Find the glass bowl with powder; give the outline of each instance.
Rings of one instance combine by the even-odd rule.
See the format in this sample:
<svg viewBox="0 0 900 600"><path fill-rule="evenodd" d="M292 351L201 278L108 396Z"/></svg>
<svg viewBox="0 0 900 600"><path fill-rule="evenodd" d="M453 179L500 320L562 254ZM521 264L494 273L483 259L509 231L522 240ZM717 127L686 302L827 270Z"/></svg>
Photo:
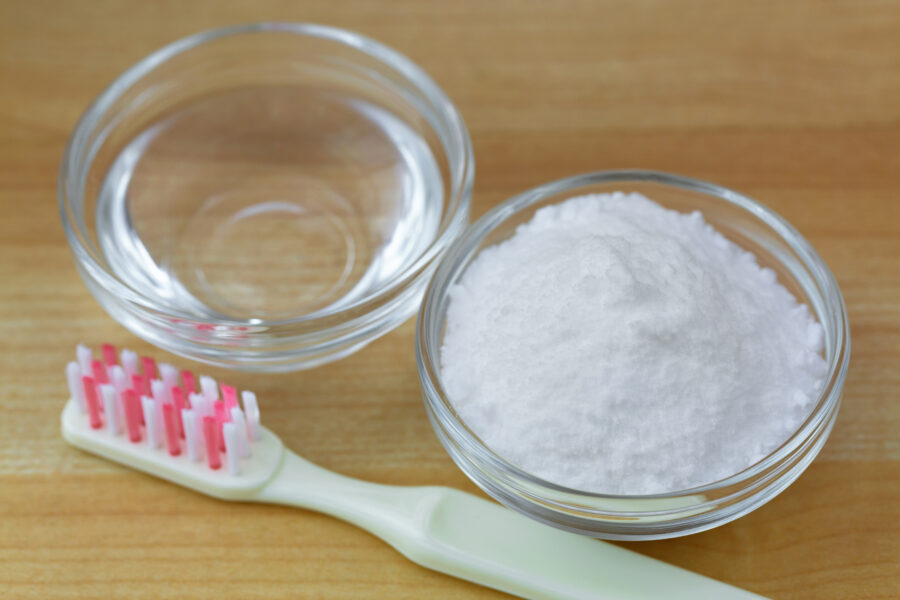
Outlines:
<svg viewBox="0 0 900 600"><path fill-rule="evenodd" d="M479 486L502 503L539 520L567 530L608 539L655 539L689 534L722 525L763 505L798 477L820 451L836 419L849 357L849 331L843 299L831 272L803 237L779 216L752 199L719 186L674 175L643 171L614 171L583 175L541 186L513 198L490 211L453 243L429 286L417 325L417 358L428 414L439 438L458 466Z"/></svg>

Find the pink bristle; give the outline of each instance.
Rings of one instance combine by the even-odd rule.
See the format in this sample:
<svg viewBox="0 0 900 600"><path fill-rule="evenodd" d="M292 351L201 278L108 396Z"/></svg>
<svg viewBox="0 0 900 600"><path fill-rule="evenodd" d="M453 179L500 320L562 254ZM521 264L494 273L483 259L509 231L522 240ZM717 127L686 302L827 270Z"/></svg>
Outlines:
<svg viewBox="0 0 900 600"><path fill-rule="evenodd" d="M224 437L222 434L222 427L225 423L230 421L231 417L227 409L224 401L214 401L215 417L218 423L220 450L224 452L226 450L225 445Z"/></svg>
<svg viewBox="0 0 900 600"><path fill-rule="evenodd" d="M82 376L82 383L85 394L85 399L89 415L90 425L93 429L98 429L102 427L102 421L100 417L100 410L96 387L96 383L94 379L88 376Z"/></svg>
<svg viewBox="0 0 900 600"><path fill-rule="evenodd" d="M136 374L132 376L132 387L138 399L138 403L140 402L140 398L144 396L148 396L150 392L149 389L148 380L140 374ZM139 403L138 408L139 421L141 425L145 425L143 413Z"/></svg>
<svg viewBox="0 0 900 600"><path fill-rule="evenodd" d="M221 461L219 452L219 422L214 416L205 416L203 419L203 430L208 464L211 469L217 469L221 467Z"/></svg>
<svg viewBox="0 0 900 600"><path fill-rule="evenodd" d="M136 392L138 396L149 396L150 394L149 386L147 378L139 374L132 375L132 388Z"/></svg>
<svg viewBox="0 0 900 600"><path fill-rule="evenodd" d="M106 368L100 360L95 359L91 361L92 372L94 380L99 384L103 384L110 383L109 377L107 373Z"/></svg>
<svg viewBox="0 0 900 600"><path fill-rule="evenodd" d="M196 379L194 374L189 370L181 370L181 377L182 383L186 394L196 393Z"/></svg>
<svg viewBox="0 0 900 600"><path fill-rule="evenodd" d="M220 400L214 403L215 416L222 423L231 421L230 412L227 407L225 402Z"/></svg>
<svg viewBox="0 0 900 600"><path fill-rule="evenodd" d="M117 352L115 346L111 344L104 344L101 346L101 350L104 362L106 366L111 367L117 364Z"/></svg>
<svg viewBox="0 0 900 600"><path fill-rule="evenodd" d="M246 456L241 439L225 441L224 426L249 428L249 424L238 423L232 410L241 411L236 387L225 384L217 385L213 380L211 389L221 394L221 399L212 398L196 407L188 408L189 395L201 389L208 394L207 386L201 386L199 378L190 370L177 371L164 365L158 365L152 357L142 357L132 361L143 370L128 377L124 362L120 365L116 348L111 344L102 344L101 349L101 360L89 359L88 364L90 368L85 377L72 377L73 382L81 379L79 392L83 390L91 429L102 429L107 419L100 394L101 386L115 383L116 397L116 408L113 412L120 415L118 433L122 433L123 424L130 441L136 443L147 437L143 429L147 398L155 389L150 383L167 369L169 384L164 381L166 393L151 396L158 402L155 425L160 445L165 439L167 451L174 457L184 453L183 443L186 421L181 421L185 410L198 409L200 420L196 437L203 437L195 447L199 452L198 459L202 460L202 452L205 445L209 467L216 470L223 467L230 442L239 456ZM112 401L108 396L105 401L108 407Z"/></svg>
<svg viewBox="0 0 900 600"><path fill-rule="evenodd" d="M123 394L126 424L130 441L135 443L141 441L141 418L140 416L141 412L138 401L138 397L134 390L128 389Z"/></svg>
<svg viewBox="0 0 900 600"><path fill-rule="evenodd" d="M163 404L162 409L165 432L169 454L173 456L177 456L181 453L176 413L174 405L168 402Z"/></svg>
<svg viewBox="0 0 900 600"><path fill-rule="evenodd" d="M170 393L175 411L179 437L183 439L185 437L184 430L184 425L182 419L182 411L185 407L184 396L183 390L179 387L172 387Z"/></svg>
<svg viewBox="0 0 900 600"><path fill-rule="evenodd" d="M237 392L236 388L232 386L224 384L220 384L220 386L227 411L230 413L230 410L238 405Z"/></svg>
<svg viewBox="0 0 900 600"><path fill-rule="evenodd" d="M157 369L155 360L151 357L141 357L141 363L144 377L148 380L157 379Z"/></svg>

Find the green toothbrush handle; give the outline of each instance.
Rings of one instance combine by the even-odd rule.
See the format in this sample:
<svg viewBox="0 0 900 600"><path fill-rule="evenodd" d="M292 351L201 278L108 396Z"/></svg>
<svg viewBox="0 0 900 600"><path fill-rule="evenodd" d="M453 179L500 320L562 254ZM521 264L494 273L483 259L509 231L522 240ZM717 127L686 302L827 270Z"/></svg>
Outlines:
<svg viewBox="0 0 900 600"><path fill-rule="evenodd" d="M413 561L428 568L526 598L537 600L630 600L661 598L670 599L759 600L760 596L619 547L549 527L489 501L446 487L399 487L368 483L334 474L286 450L280 470L257 495L255 500L312 509L348 521L378 536Z"/></svg>

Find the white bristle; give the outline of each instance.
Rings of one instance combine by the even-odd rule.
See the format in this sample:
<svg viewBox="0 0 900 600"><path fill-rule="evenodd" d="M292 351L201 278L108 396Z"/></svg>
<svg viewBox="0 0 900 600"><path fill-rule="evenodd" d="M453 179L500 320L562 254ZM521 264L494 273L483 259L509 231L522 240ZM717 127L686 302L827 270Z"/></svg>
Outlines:
<svg viewBox="0 0 900 600"><path fill-rule="evenodd" d="M197 435L197 427L196 414L193 409L182 409L182 415L188 459L195 462L200 460L202 456L202 450L201 446L198 442Z"/></svg>
<svg viewBox="0 0 900 600"><path fill-rule="evenodd" d="M126 374L124 369L118 365L114 365L108 369L111 382L117 393L121 394L129 388Z"/></svg>
<svg viewBox="0 0 900 600"><path fill-rule="evenodd" d="M110 377L116 396L116 401L117 413L120 419L120 425L124 427L125 416L124 393L129 387L124 369L118 365L114 365L108 368Z"/></svg>
<svg viewBox="0 0 900 600"><path fill-rule="evenodd" d="M159 447L160 434L160 424L157 420L157 415L156 404L154 400L147 396L141 396L141 402L146 429L146 435L149 446L154 449Z"/></svg>
<svg viewBox="0 0 900 600"><path fill-rule="evenodd" d="M224 423L222 430L226 449L226 457L229 473L235 476L240 474L240 451L237 428L234 423Z"/></svg>
<svg viewBox="0 0 900 600"><path fill-rule="evenodd" d="M114 435L118 435L122 429L122 415L120 414L116 391L113 385L109 384L100 384L99 389L103 403L105 420L108 431Z"/></svg>
<svg viewBox="0 0 900 600"><path fill-rule="evenodd" d="M198 419L202 419L202 417L207 415L206 409L207 403L206 398L202 394L194 393L190 393L189 398L190 406L195 410Z"/></svg>
<svg viewBox="0 0 900 600"><path fill-rule="evenodd" d="M206 455L206 451L204 434L203 419L202 415L196 413L194 417L195 425L195 435L194 433L198 455L202 460Z"/></svg>
<svg viewBox="0 0 900 600"><path fill-rule="evenodd" d="M200 376L200 385L203 396L211 402L218 400L218 387L216 381L212 378L208 376Z"/></svg>
<svg viewBox="0 0 900 600"><path fill-rule="evenodd" d="M160 403L164 403L170 400L169 396L169 392L162 380L158 379L154 379L150 381L151 396Z"/></svg>
<svg viewBox="0 0 900 600"><path fill-rule="evenodd" d="M67 384L69 388L70 396L75 399L82 413L86 412L86 406L82 381L82 371L77 362L73 361L67 364L66 371Z"/></svg>
<svg viewBox="0 0 900 600"><path fill-rule="evenodd" d="M260 439L260 415L258 407L257 400L255 393L244 390L242 394L243 407L246 418L248 435L251 440L256 441Z"/></svg>
<svg viewBox="0 0 900 600"><path fill-rule="evenodd" d="M76 348L76 357L83 376L93 376L92 363L93 356L91 350L83 344L78 344Z"/></svg>
<svg viewBox="0 0 900 600"><path fill-rule="evenodd" d="M216 416L215 407L215 401L214 401L207 397L204 397L202 403L204 407L204 416Z"/></svg>
<svg viewBox="0 0 900 600"><path fill-rule="evenodd" d="M241 460L251 457L253 446L251 442L261 439L260 413L256 396L252 391L241 391L241 405L230 408L230 422L222 424L222 433L228 470L232 475L239 475ZM126 431L124 398L132 383L132 376L141 373L138 354L124 348L120 353L121 365L107 365L106 369L110 379L109 383L98 385L97 390L100 397L103 425L113 435L120 435ZM138 401L144 423L142 437L151 449L162 448L166 441L162 406L173 401L171 390L179 386L180 374L174 366L162 362L157 366L159 378L147 381L149 395L142 395ZM219 386L211 376L199 376L200 392L186 394L190 405L182 410L180 416L184 431L186 455L191 462L202 461L206 454L203 417L216 416L216 402L220 399ZM87 412L82 376L93 374L93 353L80 343L76 348L77 360L66 365L66 376L70 394L83 412Z"/></svg>
<svg viewBox="0 0 900 600"><path fill-rule="evenodd" d="M161 363L158 366L159 375L165 386L167 394L171 395L171 389L179 385L178 380L179 376L176 368L169 364Z"/></svg>
<svg viewBox="0 0 900 600"><path fill-rule="evenodd" d="M165 436L163 410L162 408L167 399L168 394L162 381L158 379L153 379L150 383L151 393L155 406L157 428L161 443L165 443Z"/></svg>
<svg viewBox="0 0 900 600"><path fill-rule="evenodd" d="M241 456L245 458L250 456L251 452L245 417L242 410L238 407L234 406L230 412L232 420L237 429L238 441Z"/></svg>
<svg viewBox="0 0 900 600"><path fill-rule="evenodd" d="M216 416L215 407L215 401L211 400L208 398L204 397L202 402L204 407L204 416Z"/></svg>
<svg viewBox="0 0 900 600"><path fill-rule="evenodd" d="M126 378L129 382L133 376L139 373L138 362L138 355L134 352L127 349L123 349L120 354L121 363L126 374Z"/></svg>

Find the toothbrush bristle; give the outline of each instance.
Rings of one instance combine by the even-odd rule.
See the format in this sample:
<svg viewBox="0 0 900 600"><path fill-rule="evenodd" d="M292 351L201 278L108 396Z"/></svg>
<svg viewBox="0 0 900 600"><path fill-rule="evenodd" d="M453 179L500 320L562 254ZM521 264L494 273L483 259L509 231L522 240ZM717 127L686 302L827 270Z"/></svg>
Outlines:
<svg viewBox="0 0 900 600"><path fill-rule="evenodd" d="M182 412L182 417L184 428L185 445L187 449L188 459L192 462L199 461L202 454L202 450L199 446L199 441L197 437L196 412L192 409L184 409Z"/></svg>
<svg viewBox="0 0 900 600"><path fill-rule="evenodd" d="M230 411L233 407L237 406L237 391L235 387L229 385L223 384L219 384L222 392L222 397L228 411Z"/></svg>
<svg viewBox="0 0 900 600"><path fill-rule="evenodd" d="M149 390L147 380L145 377L139 374L133 374L132 377L132 388L140 395L149 395Z"/></svg>
<svg viewBox="0 0 900 600"><path fill-rule="evenodd" d="M239 407L235 406L230 410L232 421L236 425L240 453L244 458L249 457L250 453L249 442L246 425L243 412Z"/></svg>
<svg viewBox="0 0 900 600"><path fill-rule="evenodd" d="M168 451L170 455L175 456L181 454L180 439L176 423L176 415L173 403L165 403L162 407Z"/></svg>
<svg viewBox="0 0 900 600"><path fill-rule="evenodd" d="M186 394L191 394L196 392L196 382L194 374L189 370L181 370L181 376L182 384Z"/></svg>
<svg viewBox="0 0 900 600"><path fill-rule="evenodd" d="M219 436L218 437L220 451L226 451L224 436L222 434L222 430L225 424L230 421L230 414L227 413L225 403L224 401L219 400L214 403L215 411L214 415L216 419Z"/></svg>
<svg viewBox="0 0 900 600"><path fill-rule="evenodd" d="M77 361L81 370L81 374L84 376L91 374L92 370L91 362L92 360L92 354L89 348L81 344L76 347L76 355Z"/></svg>
<svg viewBox="0 0 900 600"><path fill-rule="evenodd" d="M160 398L165 399L166 392L165 385L162 380L158 379L150 379L149 382L151 394L150 395L155 399Z"/></svg>
<svg viewBox="0 0 900 600"><path fill-rule="evenodd" d="M82 382L85 394L85 400L90 421L90 426L95 429L102 428L102 421L100 417L100 411L95 380L91 377L87 376L82 376Z"/></svg>
<svg viewBox="0 0 900 600"><path fill-rule="evenodd" d="M179 437L183 439L185 438L183 418L182 417L182 412L185 407L183 390L178 386L170 388L170 394L175 412L176 422Z"/></svg>
<svg viewBox="0 0 900 600"><path fill-rule="evenodd" d="M226 410L226 406L224 401L219 400L214 403L215 411L215 415L218 420L222 423L230 421L230 414Z"/></svg>
<svg viewBox="0 0 900 600"><path fill-rule="evenodd" d="M219 454L218 431L218 421L214 416L203 416L203 433L209 468L216 470L221 467L221 463Z"/></svg>
<svg viewBox="0 0 900 600"><path fill-rule="evenodd" d="M142 396L140 399L143 417L146 428L146 436L148 444L151 448L155 449L160 446L159 425L156 413L156 404L152 398L147 396Z"/></svg>
<svg viewBox="0 0 900 600"><path fill-rule="evenodd" d="M126 427L128 431L130 441L136 443L142 441L141 428L141 420L139 414L139 406L138 395L134 389L127 389L124 393L124 400L126 423Z"/></svg>
<svg viewBox="0 0 900 600"><path fill-rule="evenodd" d="M103 417L106 423L108 430L114 435L118 435L120 431L119 427L121 418L118 413L115 388L109 384L102 384L98 386L102 399Z"/></svg>
<svg viewBox="0 0 900 600"><path fill-rule="evenodd" d="M167 390L171 390L171 388L178 385L178 372L173 366L165 363L161 363L158 365L159 377L164 383Z"/></svg>
<svg viewBox="0 0 900 600"><path fill-rule="evenodd" d="M149 394L148 384L146 378L139 374L134 374L132 377L132 386L138 398L139 406L141 405L141 398ZM143 410L139 410L139 419L141 426L146 425Z"/></svg>
<svg viewBox="0 0 900 600"><path fill-rule="evenodd" d="M127 377L130 378L137 374L138 374L138 358L136 353L127 349L123 349L121 353L121 364L126 373Z"/></svg>
<svg viewBox="0 0 900 600"><path fill-rule="evenodd" d="M106 430L100 435L125 436L132 444L145 443L149 452L165 452L175 458L183 454L192 462L204 460L210 469L219 470L225 463L228 468L222 470L232 476L241 474L241 461L251 457L253 442L259 439L259 413L255 395L247 390L242 392L238 403L238 389L229 385L218 385L214 379L203 375L199 380L201 393L197 393L198 378L189 370L178 371L171 365L156 362L152 357L140 356L124 348L119 355L113 344L102 344L101 351L102 360L95 359L90 349L82 345L77 346L76 360L66 366L66 376L70 395L92 430Z"/></svg>
<svg viewBox="0 0 900 600"><path fill-rule="evenodd" d="M228 470L231 475L239 475L239 470L240 452L238 443L236 426L232 423L225 423L222 430L222 435L224 440L224 444L226 448L226 458L228 466Z"/></svg>
<svg viewBox="0 0 900 600"><path fill-rule="evenodd" d="M107 373L106 366L99 360L91 360L92 371L92 375L96 382L99 384L109 383L109 378Z"/></svg>
<svg viewBox="0 0 900 600"><path fill-rule="evenodd" d="M144 377L149 380L156 379L157 377L157 369L155 360L153 358L144 356L140 358Z"/></svg>
<svg viewBox="0 0 900 600"><path fill-rule="evenodd" d="M82 412L86 411L86 406L84 396L83 385L81 379L81 370L77 361L73 361L68 364L66 370L66 375L70 396L76 400Z"/></svg>
<svg viewBox="0 0 900 600"><path fill-rule="evenodd" d="M244 407L244 411L247 421L247 430L249 439L255 441L260 439L260 414L255 393L246 390L242 392L242 399Z"/></svg>
<svg viewBox="0 0 900 600"><path fill-rule="evenodd" d="M101 351L105 365L108 367L111 367L117 364L117 354L115 346L111 344L103 344L101 347Z"/></svg>
<svg viewBox="0 0 900 600"><path fill-rule="evenodd" d="M210 401L218 400L218 388L214 379L208 376L201 376L200 381L201 393Z"/></svg>

